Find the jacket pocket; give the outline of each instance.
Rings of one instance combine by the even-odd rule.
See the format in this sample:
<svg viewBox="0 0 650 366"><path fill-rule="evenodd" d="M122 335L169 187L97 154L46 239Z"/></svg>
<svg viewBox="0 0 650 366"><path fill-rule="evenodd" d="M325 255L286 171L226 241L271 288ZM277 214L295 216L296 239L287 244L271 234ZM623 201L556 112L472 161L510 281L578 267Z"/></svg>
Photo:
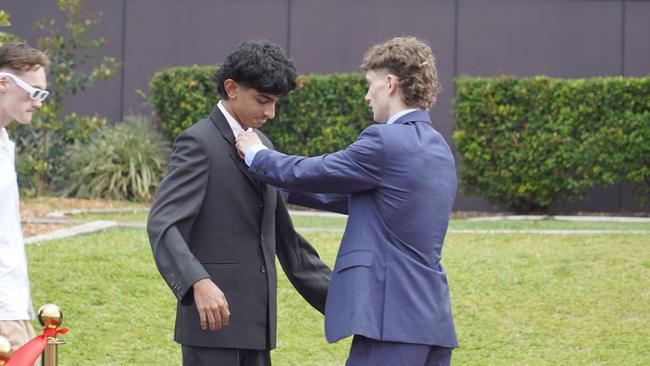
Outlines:
<svg viewBox="0 0 650 366"><path fill-rule="evenodd" d="M335 266L335 272L341 272L347 269L359 266L371 267L373 260L373 253L369 252L352 252L339 257L336 261Z"/></svg>
<svg viewBox="0 0 650 366"><path fill-rule="evenodd" d="M204 267L208 268L209 267L238 267L239 265L239 261L237 260L225 260L221 261L202 261L201 263Z"/></svg>

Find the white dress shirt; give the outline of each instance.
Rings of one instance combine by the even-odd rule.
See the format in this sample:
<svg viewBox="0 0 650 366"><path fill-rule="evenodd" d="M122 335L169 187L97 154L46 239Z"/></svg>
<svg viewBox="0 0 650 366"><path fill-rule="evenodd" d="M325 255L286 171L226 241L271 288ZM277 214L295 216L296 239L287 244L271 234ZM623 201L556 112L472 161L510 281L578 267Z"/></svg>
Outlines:
<svg viewBox="0 0 650 366"><path fill-rule="evenodd" d="M235 118L231 115L229 113L223 105L222 101L220 100L217 105L220 110L225 117L235 137L237 137L239 133L240 133L245 131L243 128ZM253 130L249 127L246 131L248 131L249 132Z"/></svg>
<svg viewBox="0 0 650 366"><path fill-rule="evenodd" d="M386 123L387 124L391 124L401 117L409 113L420 110L416 108L409 108L411 109L406 109L396 113L392 116L390 117Z"/></svg>
<svg viewBox="0 0 650 366"><path fill-rule="evenodd" d="M249 166L251 165L257 153L262 150L267 148L266 146L258 144L259 145L254 145L248 148L245 153L245 163ZM418 110L417 108L409 108L411 109L406 109L396 113L388 119L387 124L394 123L397 119L406 114Z"/></svg>
<svg viewBox="0 0 650 366"><path fill-rule="evenodd" d="M34 314L31 299L27 267L27 262L21 226L19 206L19 197L15 164L15 145L9 139L6 129L2 128L0 132L0 320L25 320L32 319Z"/></svg>

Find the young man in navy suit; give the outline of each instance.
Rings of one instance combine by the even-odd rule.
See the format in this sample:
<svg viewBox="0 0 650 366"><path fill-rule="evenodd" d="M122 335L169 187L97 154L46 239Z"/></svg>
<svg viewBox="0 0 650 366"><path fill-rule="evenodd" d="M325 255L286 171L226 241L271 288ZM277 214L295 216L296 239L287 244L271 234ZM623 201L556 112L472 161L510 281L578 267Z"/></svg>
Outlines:
<svg viewBox="0 0 650 366"><path fill-rule="evenodd" d="M453 154L442 136L434 129L427 111L433 106L440 88L433 54L426 43L411 37L393 39L368 49L361 67L368 81L366 99L370 105L376 122L387 122L372 125L365 129L354 143L340 151L317 157L290 156L265 148L255 134L240 134L236 140L240 156L245 156L251 174L268 184L290 190L290 202L348 214L349 218L337 258L326 303L325 316L326 337L330 343L354 334L354 338L346 365L403 366L449 365L453 348L458 346L452 318L449 291L445 272L440 262L443 243L456 192L456 174Z"/></svg>

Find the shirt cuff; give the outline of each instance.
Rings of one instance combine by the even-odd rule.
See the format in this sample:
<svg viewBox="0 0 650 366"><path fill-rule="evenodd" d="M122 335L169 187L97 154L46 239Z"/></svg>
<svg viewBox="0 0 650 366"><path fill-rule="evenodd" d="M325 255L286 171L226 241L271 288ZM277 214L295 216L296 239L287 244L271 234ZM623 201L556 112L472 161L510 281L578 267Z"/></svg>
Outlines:
<svg viewBox="0 0 650 366"><path fill-rule="evenodd" d="M245 162L248 166L252 165L252 163L257 153L262 150L268 149L267 147L261 144L257 144L250 147L246 150L245 155Z"/></svg>

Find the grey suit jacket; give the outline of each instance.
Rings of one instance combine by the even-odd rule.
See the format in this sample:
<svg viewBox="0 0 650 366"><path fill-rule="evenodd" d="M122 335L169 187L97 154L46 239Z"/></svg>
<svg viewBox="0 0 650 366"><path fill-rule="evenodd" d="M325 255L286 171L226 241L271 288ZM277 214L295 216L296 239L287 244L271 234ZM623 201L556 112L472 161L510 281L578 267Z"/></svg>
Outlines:
<svg viewBox="0 0 650 366"><path fill-rule="evenodd" d="M178 299L175 332L175 341L190 346L253 349L273 349L276 343L276 256L293 285L312 306L323 313L331 271L319 258L315 250L294 229L281 194L272 187L252 179L236 153L233 134L223 114L215 107L209 118L200 121L185 131L176 139L169 163L168 173L161 183L150 212L147 228L155 262L162 276ZM193 297L192 284L203 278L211 278L225 294L231 313L229 325L217 331L201 330L198 314ZM257 132L269 147L271 142L262 134Z"/></svg>

